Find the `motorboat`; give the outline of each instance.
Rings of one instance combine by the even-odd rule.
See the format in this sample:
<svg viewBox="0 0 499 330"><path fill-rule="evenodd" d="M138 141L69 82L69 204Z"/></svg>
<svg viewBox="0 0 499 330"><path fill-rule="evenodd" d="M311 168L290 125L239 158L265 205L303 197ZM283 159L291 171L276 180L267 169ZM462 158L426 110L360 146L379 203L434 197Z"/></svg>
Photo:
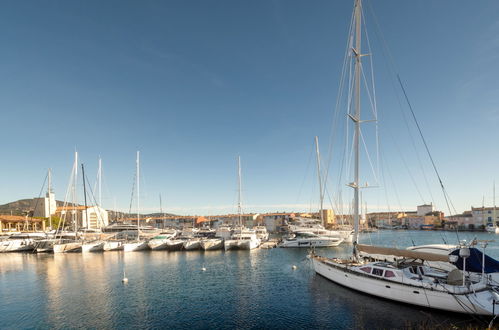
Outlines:
<svg viewBox="0 0 499 330"><path fill-rule="evenodd" d="M288 248L295 248L326 247L335 247L339 245L343 242L343 239L336 237L319 236L312 233L305 232L303 233L294 234L289 237L284 239L279 245L279 247Z"/></svg>

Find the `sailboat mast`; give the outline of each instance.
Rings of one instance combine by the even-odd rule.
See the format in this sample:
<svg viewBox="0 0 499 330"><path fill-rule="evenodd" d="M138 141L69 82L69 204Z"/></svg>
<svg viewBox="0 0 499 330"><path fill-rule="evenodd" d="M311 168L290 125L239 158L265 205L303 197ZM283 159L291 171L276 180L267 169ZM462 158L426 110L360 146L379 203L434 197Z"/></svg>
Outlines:
<svg viewBox="0 0 499 330"><path fill-rule="evenodd" d="M49 226L52 231L52 226L51 211L52 213L51 206L51 170L49 167L48 172L48 189L47 193L48 201L48 210Z"/></svg>
<svg viewBox="0 0 499 330"><path fill-rule="evenodd" d="M90 229L90 220L88 216L88 209L87 202L85 178L84 167L83 163L81 164L82 172L83 184L84 198L84 202L86 219L87 229Z"/></svg>
<svg viewBox="0 0 499 330"><path fill-rule="evenodd" d="M78 154L75 150L74 170L73 191L73 215L74 225L75 239L77 239L78 220L77 205L77 195L76 188L77 184L78 162Z"/></svg>
<svg viewBox="0 0 499 330"><path fill-rule="evenodd" d="M239 221L239 225L242 226L242 203L241 192L242 188L241 175L241 171L240 156L238 156L238 211Z"/></svg>
<svg viewBox="0 0 499 330"><path fill-rule="evenodd" d="M137 225L138 235L137 239L139 239L140 233L140 226L139 228L140 220L140 151L137 151L136 162L136 170L137 190Z"/></svg>
<svg viewBox="0 0 499 330"><path fill-rule="evenodd" d="M102 207L102 195L101 191L102 179L102 161L99 155L98 165L99 169L98 170L98 199L99 207Z"/></svg>
<svg viewBox="0 0 499 330"><path fill-rule="evenodd" d="M360 151L359 145L360 135L361 98L360 92L361 76L361 4L361 0L356 0L355 9L355 47L353 51L355 58L354 98L355 106L355 112L353 118L355 127L354 142L354 187L354 236L353 241L355 245L358 239L359 225L359 191Z"/></svg>
<svg viewBox="0 0 499 330"><path fill-rule="evenodd" d="M319 210L320 218L321 222L324 227L326 226L324 219L323 210L323 194L322 181L321 174L320 157L319 144L318 140L318 136L315 136L316 157L317 161L317 172L319 184L319 194L320 206Z"/></svg>

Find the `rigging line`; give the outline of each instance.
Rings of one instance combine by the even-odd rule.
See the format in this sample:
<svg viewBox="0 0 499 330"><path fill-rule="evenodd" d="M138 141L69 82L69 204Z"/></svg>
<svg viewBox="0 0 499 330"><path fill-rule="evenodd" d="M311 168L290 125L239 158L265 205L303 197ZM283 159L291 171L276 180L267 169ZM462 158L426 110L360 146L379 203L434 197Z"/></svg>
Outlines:
<svg viewBox="0 0 499 330"><path fill-rule="evenodd" d="M350 38L347 38L347 42L345 50L340 81L338 88L337 97L333 118L332 125L331 124L332 129L330 135L330 140L328 160L326 169L325 178L327 178L329 173L329 166L331 162L332 158L333 150L334 145L335 129L337 125L340 111L340 104L343 97L343 93L346 77L346 72L349 67L348 65L349 61L349 44L351 44ZM352 15L348 35L351 36L354 17L353 12Z"/></svg>
<svg viewBox="0 0 499 330"><path fill-rule="evenodd" d="M42 186L38 195L38 198L36 200L34 209L35 211L37 209L40 198L41 200L41 195L47 181L48 176L48 172L47 172ZM31 213L30 220L33 221L34 213L35 213L33 210L33 213ZM49 204L50 202L50 194L49 196Z"/></svg>
<svg viewBox="0 0 499 330"><path fill-rule="evenodd" d="M131 197L130 201L129 212L129 216L132 212L133 200L134 196L135 186L137 175L137 173L135 173L134 176L132 187Z"/></svg>
<svg viewBox="0 0 499 330"><path fill-rule="evenodd" d="M389 133L393 143L408 173L410 178L414 185L423 204L425 204L425 201L414 177L411 172L403 155L391 131L387 130Z"/></svg>
<svg viewBox="0 0 499 330"><path fill-rule="evenodd" d="M368 2L371 14L373 18L375 29L376 34L381 42L382 47L381 48L385 55L389 60L384 62L387 67L394 75L398 72L395 61L389 49L388 44L385 39L383 34L377 17L372 7L370 2ZM395 92L396 98L399 104L409 136L411 140L415 153L418 163L421 169L424 180L432 201L435 206L436 204L429 183L428 179L425 172L417 149L410 129L407 122L400 98L392 79L390 79L391 85Z"/></svg>
<svg viewBox="0 0 499 330"><path fill-rule="evenodd" d="M450 215L452 215L451 205L455 212L455 209L450 200L447 193L433 158L431 154L425 138L423 134L410 102L403 84L399 75L397 73L397 78L406 100L414 121L417 127L419 133L431 162L433 168L440 184L447 206L449 210Z"/></svg>
<svg viewBox="0 0 499 330"><path fill-rule="evenodd" d="M305 172L305 174L303 178L299 189L298 194L296 201L296 204L298 204L301 196L301 194L305 181L308 177L309 170L313 153L314 149L312 148L310 148L310 152L308 158L307 166Z"/></svg>
<svg viewBox="0 0 499 330"><path fill-rule="evenodd" d="M90 202L92 202L93 200L94 205L98 205L96 206L103 208L98 204L89 181L88 177L85 177L85 180L87 184L89 191L90 189L90 193L89 195L87 191L87 195L91 198ZM98 219L103 226L104 224L104 222L99 209L99 212L97 212L98 215ZM83 184L85 185L85 181Z"/></svg>
<svg viewBox="0 0 499 330"><path fill-rule="evenodd" d="M362 133L362 130L360 130L360 137L366 153L367 158L371 168L372 173L376 181L376 184L380 183L379 182L378 176L377 178L376 175L372 161L366 145L365 140Z"/></svg>

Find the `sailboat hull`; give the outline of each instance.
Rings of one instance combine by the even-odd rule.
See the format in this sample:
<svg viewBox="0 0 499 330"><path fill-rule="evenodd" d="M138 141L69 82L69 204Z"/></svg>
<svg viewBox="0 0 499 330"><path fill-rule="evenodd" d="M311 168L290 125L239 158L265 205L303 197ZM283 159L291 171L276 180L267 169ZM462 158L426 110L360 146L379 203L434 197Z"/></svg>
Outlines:
<svg viewBox="0 0 499 330"><path fill-rule="evenodd" d="M82 252L86 253L87 252L103 252L104 250L104 246L105 242L95 242L91 243L86 243L82 244Z"/></svg>
<svg viewBox="0 0 499 330"><path fill-rule="evenodd" d="M202 240L200 243L202 249L206 251L211 250L218 250L223 249L224 245L223 240L221 239L205 239L207 240Z"/></svg>
<svg viewBox="0 0 499 330"><path fill-rule="evenodd" d="M53 252L56 253L64 253L77 252L81 252L82 250L82 243L80 242L71 242L73 243L54 244L53 247Z"/></svg>
<svg viewBox="0 0 499 330"><path fill-rule="evenodd" d="M200 240L186 240L188 241L184 241L183 246L184 249L187 250L197 250L201 249Z"/></svg>
<svg viewBox="0 0 499 330"><path fill-rule="evenodd" d="M106 251L118 251L123 250L123 241L107 241L104 243L103 250Z"/></svg>
<svg viewBox="0 0 499 330"><path fill-rule="evenodd" d="M123 248L124 252L128 252L141 251L149 249L148 243L144 241L141 241L137 242L123 243Z"/></svg>
<svg viewBox="0 0 499 330"><path fill-rule="evenodd" d="M494 315L495 311L493 304L499 297L498 295L488 290L477 291L473 294L448 294L450 292L425 289L421 287L399 283L391 281L371 278L349 270L346 265L327 261L323 258L314 256L311 260L316 273L338 284L357 291L379 297L399 302L436 309L467 314Z"/></svg>
<svg viewBox="0 0 499 330"><path fill-rule="evenodd" d="M278 246L284 248L303 248L318 247L316 248L323 247L335 247L341 244L344 240L337 238L317 237L317 238L313 237L311 238L289 239L285 240Z"/></svg>

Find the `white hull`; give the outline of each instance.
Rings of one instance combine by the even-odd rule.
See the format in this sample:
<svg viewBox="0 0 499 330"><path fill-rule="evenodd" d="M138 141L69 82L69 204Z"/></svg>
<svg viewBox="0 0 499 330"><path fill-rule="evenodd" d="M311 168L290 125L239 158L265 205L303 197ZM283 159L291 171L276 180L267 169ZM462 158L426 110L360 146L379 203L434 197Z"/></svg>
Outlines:
<svg viewBox="0 0 499 330"><path fill-rule="evenodd" d="M168 248L168 244L166 243L170 240L168 239L153 239L148 242L148 245L151 250L165 250Z"/></svg>
<svg viewBox="0 0 499 330"><path fill-rule="evenodd" d="M493 315L493 300L497 300L499 296L489 290L481 289L477 288L476 293L470 293L452 294L444 290L432 290L418 286L370 277L347 269L345 265L321 260L323 258L312 257L313 267L318 274L338 284L361 292L379 297L409 304L454 312L472 314L489 315Z"/></svg>
<svg viewBox="0 0 499 330"><path fill-rule="evenodd" d="M116 251L123 250L123 246L124 242L122 241L105 241L103 246L103 250L106 251Z"/></svg>
<svg viewBox="0 0 499 330"><path fill-rule="evenodd" d="M233 249L237 249L238 245L238 244L237 240L225 240L224 243L224 250L227 251Z"/></svg>
<svg viewBox="0 0 499 330"><path fill-rule="evenodd" d="M194 239L185 241L184 240L183 247L186 250L197 250L201 249L200 240L198 239Z"/></svg>
<svg viewBox="0 0 499 330"><path fill-rule="evenodd" d="M133 242L125 243L123 244L123 248L124 252L129 252L146 250L149 249L147 242L143 241L139 241L137 242Z"/></svg>
<svg viewBox="0 0 499 330"><path fill-rule="evenodd" d="M499 227L495 226L487 226L485 227L487 232L492 233L499 234Z"/></svg>
<svg viewBox="0 0 499 330"><path fill-rule="evenodd" d="M103 252L104 250L104 246L105 242L101 241L97 241L99 242L86 243L82 244L82 252Z"/></svg>
<svg viewBox="0 0 499 330"><path fill-rule="evenodd" d="M0 242L0 252L15 252L32 251L34 248L34 241L30 239L9 239L1 241Z"/></svg>
<svg viewBox="0 0 499 330"><path fill-rule="evenodd" d="M344 240L336 238L318 237L312 237L309 238L286 239L278 246L284 248L300 248L321 247L335 247L341 244Z"/></svg>
<svg viewBox="0 0 499 330"><path fill-rule="evenodd" d="M222 239L218 239L214 238L216 239L206 239L201 241L200 244L202 249L206 251L209 250L218 250L223 249L224 245L224 243Z"/></svg>
<svg viewBox="0 0 499 330"><path fill-rule="evenodd" d="M260 244L260 240L256 239L238 239L234 240L226 240L224 243L224 247L225 251L233 249L244 250L251 250L257 248Z"/></svg>
<svg viewBox="0 0 499 330"><path fill-rule="evenodd" d="M56 253L62 253L77 252L81 252L82 248L82 243L80 242L71 242L73 243L54 244L53 247L53 252Z"/></svg>
<svg viewBox="0 0 499 330"><path fill-rule="evenodd" d="M170 251L178 251L182 249L183 247L184 240L168 240L167 243L167 249Z"/></svg>

